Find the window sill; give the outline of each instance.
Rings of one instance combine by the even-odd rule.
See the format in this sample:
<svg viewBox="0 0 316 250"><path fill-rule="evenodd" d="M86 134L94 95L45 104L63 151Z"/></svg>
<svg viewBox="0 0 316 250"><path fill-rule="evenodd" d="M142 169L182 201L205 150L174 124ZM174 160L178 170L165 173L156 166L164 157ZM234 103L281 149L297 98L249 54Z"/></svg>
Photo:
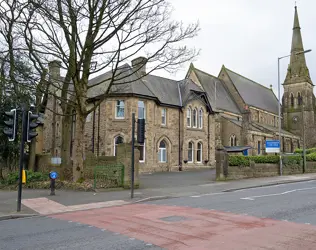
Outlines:
<svg viewBox="0 0 316 250"><path fill-rule="evenodd" d="M145 160L139 160L139 163L145 163Z"/></svg>
<svg viewBox="0 0 316 250"><path fill-rule="evenodd" d="M126 121L126 118L115 118L114 121Z"/></svg>

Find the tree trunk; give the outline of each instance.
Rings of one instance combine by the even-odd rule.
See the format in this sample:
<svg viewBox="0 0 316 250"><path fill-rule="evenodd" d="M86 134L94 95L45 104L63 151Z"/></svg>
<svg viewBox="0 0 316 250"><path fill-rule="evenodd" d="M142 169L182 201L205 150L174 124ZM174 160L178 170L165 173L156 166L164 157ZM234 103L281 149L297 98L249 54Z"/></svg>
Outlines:
<svg viewBox="0 0 316 250"><path fill-rule="evenodd" d="M84 142L85 122L85 117L80 114L80 112L77 112L76 119L76 123L75 138L74 143L73 164L73 181L79 181L77 180L83 177L83 170Z"/></svg>
<svg viewBox="0 0 316 250"><path fill-rule="evenodd" d="M62 171L61 176L62 179L71 180L72 178L72 166L70 157L71 153L71 133L72 117L68 114L62 117L62 134L61 155L61 167Z"/></svg>

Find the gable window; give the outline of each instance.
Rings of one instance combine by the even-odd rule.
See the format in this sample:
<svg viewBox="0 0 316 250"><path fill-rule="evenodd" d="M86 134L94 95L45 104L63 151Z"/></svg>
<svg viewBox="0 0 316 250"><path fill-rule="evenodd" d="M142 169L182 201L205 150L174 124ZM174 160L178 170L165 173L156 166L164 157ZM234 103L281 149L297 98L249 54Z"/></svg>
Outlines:
<svg viewBox="0 0 316 250"><path fill-rule="evenodd" d="M290 99L291 107L294 107L294 96L292 92L290 95Z"/></svg>
<svg viewBox="0 0 316 250"><path fill-rule="evenodd" d="M167 113L166 108L163 108L161 111L161 113L162 123L160 124L165 125L166 125L166 118L167 114L165 113Z"/></svg>
<svg viewBox="0 0 316 250"><path fill-rule="evenodd" d="M162 163L166 163L167 161L167 153L166 144L164 140L162 140L159 144L158 157L158 161Z"/></svg>
<svg viewBox="0 0 316 250"><path fill-rule="evenodd" d="M197 145L197 154L196 158L197 156L196 161L199 163L203 162L202 161L202 147L203 149L202 144L200 141Z"/></svg>
<svg viewBox="0 0 316 250"><path fill-rule="evenodd" d="M141 162L145 162L145 142L144 144L139 146L140 155L139 160Z"/></svg>
<svg viewBox="0 0 316 250"><path fill-rule="evenodd" d="M197 126L197 109L194 109L193 112L193 127L196 128Z"/></svg>
<svg viewBox="0 0 316 250"><path fill-rule="evenodd" d="M146 117L145 109L145 105L143 101L138 101L138 119L146 119L145 115Z"/></svg>
<svg viewBox="0 0 316 250"><path fill-rule="evenodd" d="M115 118L118 119L123 119L125 116L125 102L122 100L117 100L116 105L116 109Z"/></svg>
<svg viewBox="0 0 316 250"><path fill-rule="evenodd" d="M188 162L193 163L194 147L193 142L189 142L188 147Z"/></svg>
<svg viewBox="0 0 316 250"><path fill-rule="evenodd" d="M114 156L116 156L117 150L117 145L124 143L124 138L122 136L118 136L114 138Z"/></svg>
<svg viewBox="0 0 316 250"><path fill-rule="evenodd" d="M203 111L201 108L199 111L199 123L198 121L199 125L199 128L202 129L203 127Z"/></svg>
<svg viewBox="0 0 316 250"><path fill-rule="evenodd" d="M187 127L191 127L191 109L190 106L187 110Z"/></svg>
<svg viewBox="0 0 316 250"><path fill-rule="evenodd" d="M236 146L237 146L237 139L235 135L231 135L230 140L230 145L231 147Z"/></svg>

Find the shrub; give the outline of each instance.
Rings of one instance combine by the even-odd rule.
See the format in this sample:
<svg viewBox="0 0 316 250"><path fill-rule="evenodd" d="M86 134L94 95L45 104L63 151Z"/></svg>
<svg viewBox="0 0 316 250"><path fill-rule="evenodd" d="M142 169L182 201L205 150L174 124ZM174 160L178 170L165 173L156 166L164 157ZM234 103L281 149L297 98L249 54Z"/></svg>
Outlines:
<svg viewBox="0 0 316 250"><path fill-rule="evenodd" d="M249 163L249 158L247 156L235 155L231 155L233 156L229 156L228 160L229 166L249 166L250 162Z"/></svg>
<svg viewBox="0 0 316 250"><path fill-rule="evenodd" d="M27 175L27 183L32 182L36 182L45 181L49 180L49 176L48 173L36 172L30 171L26 171ZM18 172L13 172L8 174L7 178L3 181L3 183L8 185L17 184L19 179L19 172L17 171Z"/></svg>
<svg viewBox="0 0 316 250"><path fill-rule="evenodd" d="M316 148L308 148L310 149L306 149L306 154L316 153ZM301 154L303 154L303 149L299 148L301 149L295 149L294 153Z"/></svg>
<svg viewBox="0 0 316 250"><path fill-rule="evenodd" d="M296 164L300 164L301 159L302 161L302 156L300 155L287 155L289 156L284 156L283 155L282 160L284 164L292 165Z"/></svg>
<svg viewBox="0 0 316 250"><path fill-rule="evenodd" d="M306 161L316 161L316 152L306 155Z"/></svg>
<svg viewBox="0 0 316 250"><path fill-rule="evenodd" d="M230 166L248 166L250 165L250 161L252 161L256 163L267 163L274 164L279 162L279 156L277 155L268 155L250 156L232 155L230 155L228 161Z"/></svg>

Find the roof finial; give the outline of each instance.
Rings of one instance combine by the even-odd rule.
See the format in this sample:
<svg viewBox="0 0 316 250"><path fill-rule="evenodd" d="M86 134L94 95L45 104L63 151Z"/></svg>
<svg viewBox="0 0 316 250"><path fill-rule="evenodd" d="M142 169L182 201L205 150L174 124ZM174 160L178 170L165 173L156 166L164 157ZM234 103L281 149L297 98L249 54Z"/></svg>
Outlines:
<svg viewBox="0 0 316 250"><path fill-rule="evenodd" d="M297 8L297 2L295 0L295 8Z"/></svg>

